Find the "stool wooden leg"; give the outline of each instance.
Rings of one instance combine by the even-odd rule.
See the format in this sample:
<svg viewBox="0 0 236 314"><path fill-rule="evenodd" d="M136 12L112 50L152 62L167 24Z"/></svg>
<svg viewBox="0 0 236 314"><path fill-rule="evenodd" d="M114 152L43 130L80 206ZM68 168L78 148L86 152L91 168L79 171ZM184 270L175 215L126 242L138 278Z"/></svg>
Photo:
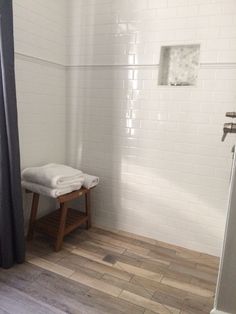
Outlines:
<svg viewBox="0 0 236 314"><path fill-rule="evenodd" d="M58 233L55 246L55 251L57 252L61 249L64 236L64 232L66 223L67 213L67 204L65 203L61 203L60 206L60 217Z"/></svg>
<svg viewBox="0 0 236 314"><path fill-rule="evenodd" d="M35 193L33 193L32 203L31 207L31 211L29 225L28 229L27 240L31 240L33 239L34 229L37 213L39 201L39 194Z"/></svg>
<svg viewBox="0 0 236 314"><path fill-rule="evenodd" d="M91 217L90 202L90 191L88 191L85 195L85 202L86 216L88 217L86 225L87 229L91 228Z"/></svg>

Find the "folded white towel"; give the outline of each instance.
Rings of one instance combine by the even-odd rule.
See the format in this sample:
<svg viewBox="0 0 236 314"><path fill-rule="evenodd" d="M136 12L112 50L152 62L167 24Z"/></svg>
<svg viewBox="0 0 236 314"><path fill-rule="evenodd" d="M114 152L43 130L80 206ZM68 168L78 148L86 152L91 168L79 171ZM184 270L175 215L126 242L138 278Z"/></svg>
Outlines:
<svg viewBox="0 0 236 314"><path fill-rule="evenodd" d="M30 182L22 181L22 187L33 192L50 197L54 198L58 198L57 197L65 194L70 193L73 191L81 189L82 183L76 184L71 185L67 187L65 187L58 189L49 188L35 183Z"/></svg>
<svg viewBox="0 0 236 314"><path fill-rule="evenodd" d="M73 185L74 184L79 184L84 181L84 177L82 171L64 165L58 164L49 164L39 167L35 167L27 168L22 171L22 180L24 181L31 182L54 189L58 189Z"/></svg>
<svg viewBox="0 0 236 314"><path fill-rule="evenodd" d="M93 176L92 175L84 174L84 181L83 186L88 189L90 189L96 186L97 184L98 186L99 181L99 177Z"/></svg>

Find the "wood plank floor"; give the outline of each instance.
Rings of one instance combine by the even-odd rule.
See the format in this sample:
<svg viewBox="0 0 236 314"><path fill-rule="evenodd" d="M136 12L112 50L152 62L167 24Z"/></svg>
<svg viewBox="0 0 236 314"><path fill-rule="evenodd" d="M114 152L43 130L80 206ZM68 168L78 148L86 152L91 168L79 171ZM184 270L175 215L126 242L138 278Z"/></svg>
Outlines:
<svg viewBox="0 0 236 314"><path fill-rule="evenodd" d="M28 245L27 262L22 265L18 265L9 270L0 270L0 314L5 313L11 314L50 313L110 313L151 314L155 313L166 314L174 313L187 314L209 313L213 307L213 303L219 262L218 258L160 242L123 232L113 232L96 228L88 230L78 230L66 238L63 248L59 253L53 252L51 240L42 235L36 235L34 241Z"/></svg>

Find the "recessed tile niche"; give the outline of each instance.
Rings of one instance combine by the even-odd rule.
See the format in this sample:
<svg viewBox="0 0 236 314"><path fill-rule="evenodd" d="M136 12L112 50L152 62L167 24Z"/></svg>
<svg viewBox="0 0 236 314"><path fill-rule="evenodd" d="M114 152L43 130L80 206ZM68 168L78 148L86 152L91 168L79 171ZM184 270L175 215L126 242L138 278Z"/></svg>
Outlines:
<svg viewBox="0 0 236 314"><path fill-rule="evenodd" d="M198 73L199 61L200 49L200 45L182 45L180 46L165 46L161 48L160 66L159 70L158 85L181 86L191 86L196 85Z"/></svg>

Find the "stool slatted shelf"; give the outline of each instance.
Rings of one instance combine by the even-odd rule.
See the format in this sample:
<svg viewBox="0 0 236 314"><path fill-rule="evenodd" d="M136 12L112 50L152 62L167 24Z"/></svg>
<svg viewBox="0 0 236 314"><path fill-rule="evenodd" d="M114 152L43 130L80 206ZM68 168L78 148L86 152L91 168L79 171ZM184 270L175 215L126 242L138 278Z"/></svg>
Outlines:
<svg viewBox="0 0 236 314"><path fill-rule="evenodd" d="M90 190L83 187L76 191L60 196L55 199L60 203L60 208L36 220L37 215L39 200L40 195L31 191L26 191L29 193L33 193L32 203L31 210L29 226L27 238L29 240L33 240L34 231L36 230L40 232L45 233L52 237L56 239L55 246L55 251L59 251L62 246L64 236L68 234L83 224L86 224L88 230L91 226L90 196ZM80 198L80 197L85 196L85 213L68 207L68 203L73 200Z"/></svg>

